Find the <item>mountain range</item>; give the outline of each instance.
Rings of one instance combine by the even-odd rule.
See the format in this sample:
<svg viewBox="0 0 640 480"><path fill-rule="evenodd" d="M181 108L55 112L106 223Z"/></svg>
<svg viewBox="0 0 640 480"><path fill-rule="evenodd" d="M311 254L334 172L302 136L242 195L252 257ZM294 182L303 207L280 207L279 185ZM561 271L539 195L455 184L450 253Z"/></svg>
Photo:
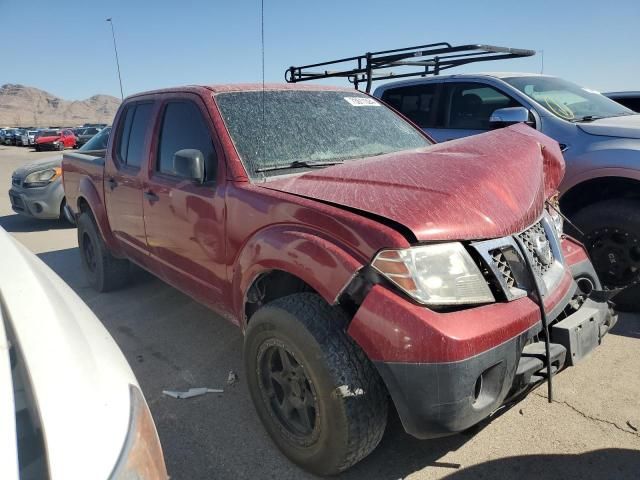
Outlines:
<svg viewBox="0 0 640 480"><path fill-rule="evenodd" d="M77 126L86 123L111 123L122 100L108 95L95 95L85 100L75 101L65 100L38 88L15 84L5 84L0 87L0 127L27 126L39 127L56 126Z"/></svg>

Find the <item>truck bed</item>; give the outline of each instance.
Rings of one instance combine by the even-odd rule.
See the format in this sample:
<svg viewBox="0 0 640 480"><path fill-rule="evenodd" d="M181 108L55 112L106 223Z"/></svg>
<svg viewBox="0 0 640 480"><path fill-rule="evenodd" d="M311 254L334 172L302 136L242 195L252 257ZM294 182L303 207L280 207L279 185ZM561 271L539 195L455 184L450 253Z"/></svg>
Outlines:
<svg viewBox="0 0 640 480"><path fill-rule="evenodd" d="M70 151L63 154L62 166L63 176L63 182L67 204L71 207L74 212L78 211L77 202L81 183L88 181L92 184L101 201L104 199L103 184L104 158L107 150L93 150L91 151Z"/></svg>

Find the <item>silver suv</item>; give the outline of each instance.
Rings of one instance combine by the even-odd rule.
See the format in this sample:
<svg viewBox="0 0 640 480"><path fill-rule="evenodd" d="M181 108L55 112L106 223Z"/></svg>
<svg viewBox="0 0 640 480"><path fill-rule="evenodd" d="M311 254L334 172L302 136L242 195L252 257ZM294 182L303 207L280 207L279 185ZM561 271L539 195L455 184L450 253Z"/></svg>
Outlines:
<svg viewBox="0 0 640 480"><path fill-rule="evenodd" d="M596 92L556 77L525 73L484 73L428 77L385 84L375 90L374 95L401 112L439 142L481 133L511 123L524 121L559 142L564 153L567 169L561 188L561 208L584 233L583 239L603 283L610 287L625 286L640 275L640 115ZM615 299L622 308L638 308L637 296L640 288L626 290Z"/></svg>

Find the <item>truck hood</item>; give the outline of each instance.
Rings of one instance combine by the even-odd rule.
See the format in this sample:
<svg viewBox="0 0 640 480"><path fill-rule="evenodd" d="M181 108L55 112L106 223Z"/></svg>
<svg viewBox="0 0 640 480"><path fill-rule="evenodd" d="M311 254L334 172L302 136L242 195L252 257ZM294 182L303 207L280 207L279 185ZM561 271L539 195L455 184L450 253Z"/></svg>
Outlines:
<svg viewBox="0 0 640 480"><path fill-rule="evenodd" d="M278 177L259 185L265 188L285 192L368 213L382 219L386 219L409 229L417 241L486 239L510 235L521 231L536 221L542 213L545 199L554 194L564 174L565 165L558 143L525 125L516 126L415 150L354 161L294 176Z"/></svg>
<svg viewBox="0 0 640 480"><path fill-rule="evenodd" d="M615 137L630 138L640 139L640 113L633 115L629 115L599 119L588 123L578 123L578 127L585 132L592 135Z"/></svg>
<svg viewBox="0 0 640 480"><path fill-rule="evenodd" d="M60 167L62 160L62 155L61 154L54 156L24 165L18 168L14 171L12 176L17 178L21 178L25 177L29 174L38 171L44 170L49 168Z"/></svg>
<svg viewBox="0 0 640 480"><path fill-rule="evenodd" d="M45 137L38 137L36 141L37 144L47 143L51 143L60 139L62 137L58 136L47 136Z"/></svg>

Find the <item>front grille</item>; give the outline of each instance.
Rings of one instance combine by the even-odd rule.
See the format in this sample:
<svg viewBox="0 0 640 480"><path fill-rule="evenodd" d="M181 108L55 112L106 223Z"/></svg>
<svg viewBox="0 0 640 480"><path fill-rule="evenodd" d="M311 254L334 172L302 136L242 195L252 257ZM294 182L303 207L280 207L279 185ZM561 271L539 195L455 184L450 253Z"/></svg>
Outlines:
<svg viewBox="0 0 640 480"><path fill-rule="evenodd" d="M508 288L513 288L516 284L515 278L512 270L502 250L500 249L493 249L489 253L495 266L501 274Z"/></svg>
<svg viewBox="0 0 640 480"><path fill-rule="evenodd" d="M549 271L553 264L554 258L548 238L541 222L539 222L518 235L524 244L526 248L529 259L535 272L538 276L542 276ZM546 256L540 251L548 252Z"/></svg>

